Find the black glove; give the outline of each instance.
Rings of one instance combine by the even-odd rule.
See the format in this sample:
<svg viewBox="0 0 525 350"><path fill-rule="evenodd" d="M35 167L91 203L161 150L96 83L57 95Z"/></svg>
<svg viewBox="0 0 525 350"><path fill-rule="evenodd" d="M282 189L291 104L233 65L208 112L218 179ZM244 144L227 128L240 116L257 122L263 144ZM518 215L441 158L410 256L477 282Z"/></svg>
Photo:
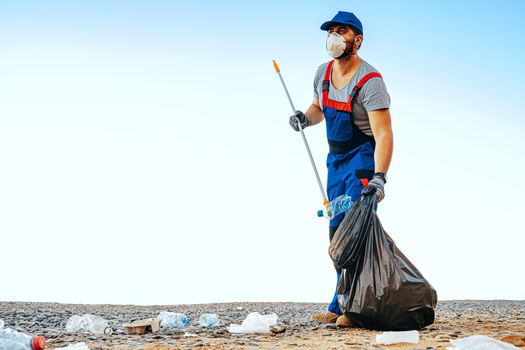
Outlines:
<svg viewBox="0 0 525 350"><path fill-rule="evenodd" d="M296 131L300 131L299 124L300 123L302 129L306 128L309 124L307 116L302 112L298 110L299 111L296 111L294 115L290 116L289 123L294 130Z"/></svg>
<svg viewBox="0 0 525 350"><path fill-rule="evenodd" d="M386 184L386 180L384 174L380 173L376 173L370 181L367 187L363 189L362 194L367 195L374 193L376 197L377 203L381 202L384 198L385 196L384 185Z"/></svg>

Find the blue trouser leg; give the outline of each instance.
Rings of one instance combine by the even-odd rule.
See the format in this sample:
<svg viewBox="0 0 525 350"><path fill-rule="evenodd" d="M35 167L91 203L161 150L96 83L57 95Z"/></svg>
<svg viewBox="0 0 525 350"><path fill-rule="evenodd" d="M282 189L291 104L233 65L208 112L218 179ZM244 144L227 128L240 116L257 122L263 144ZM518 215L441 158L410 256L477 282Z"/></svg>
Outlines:
<svg viewBox="0 0 525 350"><path fill-rule="evenodd" d="M374 169L373 149L367 145L363 145L354 152L342 155L333 155L329 154L327 161L328 171L328 178L327 191L328 199L331 201L341 195L346 194L350 196L353 201L357 200L361 193L363 186L359 178L356 177L355 172L360 169ZM336 268L337 276L337 282L333 298L327 309L329 311L338 314L342 314L338 304L337 291L341 275L341 270ZM344 218L344 213L333 218L330 222L330 241L338 227Z"/></svg>
<svg viewBox="0 0 525 350"><path fill-rule="evenodd" d="M335 163L334 166L328 166L328 179L327 192L329 200L331 201L341 195L345 194L345 190L344 173ZM332 300L328 306L327 310L333 313L342 314L338 304L337 295L337 287L339 283L341 272L336 267L337 275L337 281L335 290L336 290ZM344 217L344 215L340 214L330 220L330 226L329 228L330 232L329 236L331 241L333 235Z"/></svg>
<svg viewBox="0 0 525 350"><path fill-rule="evenodd" d="M333 298L328 307L327 310L333 313L340 314L342 314L338 304L337 293L338 286L340 279L342 270L334 266L335 270L336 268L337 277L337 281L335 291ZM329 228L329 235L330 241L331 241L338 227L339 226L332 226L330 227Z"/></svg>
<svg viewBox="0 0 525 350"><path fill-rule="evenodd" d="M341 277L341 273L339 271L337 274L337 278L336 289L335 287L336 292L335 292L332 300L327 308L327 310L333 313L339 314L343 314L342 313L339 307L337 295L337 291L339 283Z"/></svg>

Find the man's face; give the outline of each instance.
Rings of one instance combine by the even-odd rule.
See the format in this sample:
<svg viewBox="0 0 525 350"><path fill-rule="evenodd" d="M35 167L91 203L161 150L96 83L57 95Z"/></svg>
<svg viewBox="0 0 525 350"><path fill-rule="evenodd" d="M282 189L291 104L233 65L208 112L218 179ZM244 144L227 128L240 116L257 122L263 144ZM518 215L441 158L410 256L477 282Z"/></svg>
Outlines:
<svg viewBox="0 0 525 350"><path fill-rule="evenodd" d="M349 33L352 37L354 34L350 27L349 26L339 25L335 25L328 28L328 35L334 32L346 38Z"/></svg>
<svg viewBox="0 0 525 350"><path fill-rule="evenodd" d="M360 40L361 35L355 35L353 31L349 26L343 25L336 25L329 27L327 34L328 36L332 33L334 32L338 34L343 37L348 44L353 48L356 42L358 43L358 48L360 45Z"/></svg>

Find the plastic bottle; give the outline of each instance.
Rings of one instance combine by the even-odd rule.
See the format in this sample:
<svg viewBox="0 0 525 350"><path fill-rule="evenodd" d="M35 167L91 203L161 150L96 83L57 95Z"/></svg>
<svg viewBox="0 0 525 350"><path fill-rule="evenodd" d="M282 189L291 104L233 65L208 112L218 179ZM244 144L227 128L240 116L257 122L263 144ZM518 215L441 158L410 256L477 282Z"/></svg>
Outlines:
<svg viewBox="0 0 525 350"><path fill-rule="evenodd" d="M376 335L376 343L385 345L397 343L418 343L419 339L419 333L416 329L411 331L398 331L384 332L381 334Z"/></svg>
<svg viewBox="0 0 525 350"><path fill-rule="evenodd" d="M82 316L76 315L71 316L68 320L65 327L67 332L90 332L96 334L111 334L112 329L109 325L108 321L101 317L88 314Z"/></svg>
<svg viewBox="0 0 525 350"><path fill-rule="evenodd" d="M181 313L176 313L164 311L161 311L158 317L161 319L161 326L164 327L183 327L189 324L189 320L185 314Z"/></svg>
<svg viewBox="0 0 525 350"><path fill-rule="evenodd" d="M350 208L352 204L352 198L348 195L344 194L333 199L329 204L329 207L332 214L331 216L327 214L326 208L317 212L318 217L324 217L328 219L331 219L342 213L346 213Z"/></svg>
<svg viewBox="0 0 525 350"><path fill-rule="evenodd" d="M217 327L219 324L219 319L217 315L215 314L204 314L200 316L199 320L199 324L203 327Z"/></svg>
<svg viewBox="0 0 525 350"><path fill-rule="evenodd" d="M28 335L14 330L9 328L4 329L0 329L0 350L41 350L45 349L46 345L46 339L42 336L38 336L32 337Z"/></svg>

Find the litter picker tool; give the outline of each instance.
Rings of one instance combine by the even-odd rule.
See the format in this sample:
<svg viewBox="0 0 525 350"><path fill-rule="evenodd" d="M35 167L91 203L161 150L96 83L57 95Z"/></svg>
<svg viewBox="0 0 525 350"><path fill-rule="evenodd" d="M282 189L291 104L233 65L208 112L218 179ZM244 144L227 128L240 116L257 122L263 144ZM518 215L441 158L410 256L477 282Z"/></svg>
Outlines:
<svg viewBox="0 0 525 350"><path fill-rule="evenodd" d="M296 117L299 130L301 135L311 163L313 169L316 177L319 188L323 198L323 205L326 209L326 211L329 217L332 217L332 212L330 208L330 204L328 200L317 170L310 148L307 141L300 121ZM292 113L295 114L296 110L294 106L287 88L285 83L282 77L279 66L275 60L273 60L273 63L275 70L279 77L286 94L289 102L292 109Z"/></svg>

